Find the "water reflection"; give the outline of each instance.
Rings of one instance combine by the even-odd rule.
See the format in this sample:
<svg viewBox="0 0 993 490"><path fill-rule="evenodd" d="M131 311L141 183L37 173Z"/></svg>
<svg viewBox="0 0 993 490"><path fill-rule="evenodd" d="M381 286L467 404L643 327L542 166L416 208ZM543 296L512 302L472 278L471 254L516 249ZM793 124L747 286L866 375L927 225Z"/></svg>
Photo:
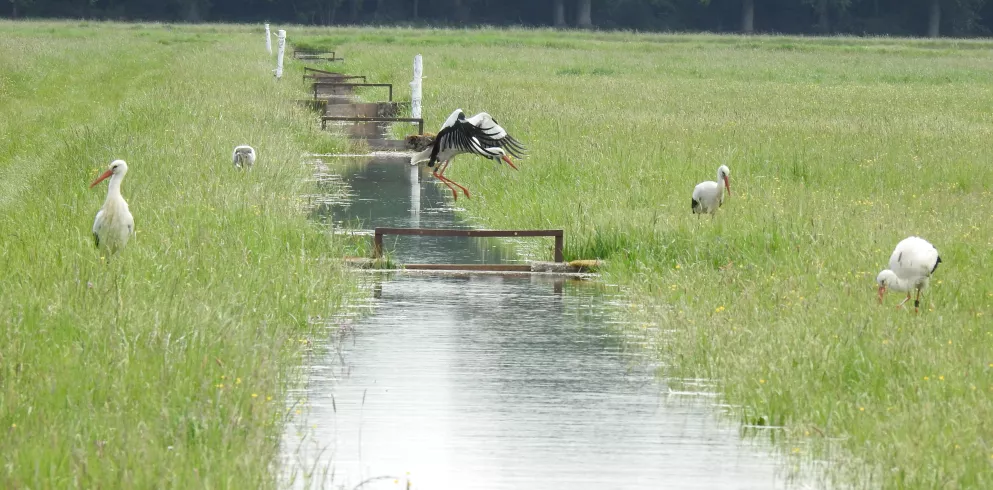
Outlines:
<svg viewBox="0 0 993 490"><path fill-rule="evenodd" d="M714 398L705 392L670 397L668 388L654 376L657 366L641 347L655 333L617 323L620 298L596 283L532 277L395 275L369 277L371 313L332 332L325 360L315 362L305 389L294 397L307 399L303 414L290 424L284 439L285 477L297 488L370 488L404 488L406 482L419 489L680 488L770 489L784 487L773 456L740 440L736 428L722 425L715 416ZM383 163L364 166L346 179L357 197L347 208L331 206L333 223L361 216L370 226L459 226L434 182L415 182L403 174L409 167ZM460 240L430 243L423 237L406 237L395 246L401 261L466 261L512 261L508 253ZM420 194L412 203L412 187Z"/></svg>

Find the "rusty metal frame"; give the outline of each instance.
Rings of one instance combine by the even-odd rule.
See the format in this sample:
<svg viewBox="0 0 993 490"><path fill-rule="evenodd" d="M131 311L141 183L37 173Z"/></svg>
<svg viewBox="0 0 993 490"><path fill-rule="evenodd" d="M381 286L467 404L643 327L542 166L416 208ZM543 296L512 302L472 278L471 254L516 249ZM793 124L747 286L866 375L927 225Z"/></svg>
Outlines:
<svg viewBox="0 0 993 490"><path fill-rule="evenodd" d="M393 83L362 83L340 82L313 82L313 88L314 98L318 99L318 86L338 86L359 87L363 86L372 87L389 87L389 102L393 101Z"/></svg>
<svg viewBox="0 0 993 490"><path fill-rule="evenodd" d="M364 75L350 75L318 69L310 67L304 67L304 72L303 79L304 81L309 78L316 80L322 78L354 79L362 79L363 83L367 81L367 77ZM325 77L321 75L327 75Z"/></svg>
<svg viewBox="0 0 993 490"><path fill-rule="evenodd" d="M334 51L324 50L320 50L301 48L294 48L292 53L294 58L297 58L297 54L313 56L325 55L330 53L331 57L334 58L336 53Z"/></svg>
<svg viewBox="0 0 993 490"><path fill-rule="evenodd" d="M341 80L351 80L360 79L364 82L368 81L366 75L351 75L337 74L321 73L319 74L303 74L303 80L306 81L307 79L318 80L336 79Z"/></svg>
<svg viewBox="0 0 993 490"><path fill-rule="evenodd" d="M531 266L527 264L404 264L403 268L409 270L432 270L455 271L475 271L498 272L531 272Z"/></svg>
<svg viewBox="0 0 993 490"><path fill-rule="evenodd" d="M352 116L321 116L321 128L325 130L327 121L339 121L362 122L403 122L418 123L418 134L423 134L424 122L423 118L410 118L388 117L374 117Z"/></svg>
<svg viewBox="0 0 993 490"><path fill-rule="evenodd" d="M454 229L405 228L376 227L374 233L374 239L373 258L381 258L383 251L383 235L446 236L477 237L554 237L555 241L554 250L554 262L563 262L564 231L560 229L556 230L476 230Z"/></svg>
<svg viewBox="0 0 993 490"><path fill-rule="evenodd" d="M340 73L323 70L318 69L310 67L303 67L304 73L311 72L321 73L325 74L336 75L340 75L338 74Z"/></svg>
<svg viewBox="0 0 993 490"><path fill-rule="evenodd" d="M292 53L292 58L305 61L310 60L322 60L331 62L338 61L344 61L344 58L338 58L335 51L319 50L302 50L294 49ZM326 56L330 53L330 57Z"/></svg>

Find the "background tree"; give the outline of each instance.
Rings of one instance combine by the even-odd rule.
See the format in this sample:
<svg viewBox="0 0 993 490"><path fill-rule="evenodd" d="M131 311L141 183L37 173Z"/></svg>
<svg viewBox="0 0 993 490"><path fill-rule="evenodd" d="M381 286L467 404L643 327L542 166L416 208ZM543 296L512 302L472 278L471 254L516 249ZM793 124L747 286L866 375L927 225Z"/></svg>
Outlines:
<svg viewBox="0 0 993 490"><path fill-rule="evenodd" d="M929 35L972 36L988 34L993 26L993 0L561 0L543 1L521 0L84 0L0 0L0 16L112 19L125 21L204 22L287 22L322 25L407 23L449 25L475 25L479 24L565 27L571 23L580 28L631 29L650 31L725 31L806 34L834 32L861 35Z"/></svg>
<svg viewBox="0 0 993 490"><path fill-rule="evenodd" d="M593 27L591 14L592 6L592 0L577 0L577 17L576 26L579 28L591 28Z"/></svg>
<svg viewBox="0 0 993 490"><path fill-rule="evenodd" d="M565 4L564 0L553 0L553 26L556 27L561 28L566 26L565 13Z"/></svg>
<svg viewBox="0 0 993 490"><path fill-rule="evenodd" d="M800 0L805 4L810 5L814 10L817 16L817 32L823 34L827 34L831 32L831 26L830 15L832 11L840 14L846 11L852 3L851 0Z"/></svg>
<svg viewBox="0 0 993 490"><path fill-rule="evenodd" d="M741 29L742 33L750 34L754 32L754 11L755 9L754 0L742 0Z"/></svg>

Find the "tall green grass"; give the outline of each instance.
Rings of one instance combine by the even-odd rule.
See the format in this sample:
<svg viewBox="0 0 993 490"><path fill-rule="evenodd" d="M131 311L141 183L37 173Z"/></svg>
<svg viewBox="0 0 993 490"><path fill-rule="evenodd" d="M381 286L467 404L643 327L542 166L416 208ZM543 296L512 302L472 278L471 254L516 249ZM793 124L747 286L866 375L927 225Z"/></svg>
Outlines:
<svg viewBox="0 0 993 490"><path fill-rule="evenodd" d="M0 292L0 486L7 488L189 488L198 487L253 488L277 486L273 468L286 409L285 396L304 347L351 290L351 280L336 263L345 246L307 219L299 196L312 191L302 154L320 145L312 116L290 102L302 94L299 73L290 71L281 83L274 80L259 27L185 27L145 25L0 22L0 173ZM105 258L93 247L90 226L105 197L106 184L90 189L87 185L117 157L130 164L122 191L135 218L137 234L120 254ZM237 172L231 164L231 150L238 144L253 144L260 157L251 172Z"/></svg>
<svg viewBox="0 0 993 490"><path fill-rule="evenodd" d="M471 157L458 157L446 174L473 190L473 198L458 203L489 228L566 228L566 257L607 259L606 280L623 284L643 306L630 313L659 328L658 348L670 377L710 377L744 423L785 425L784 452L808 462L831 455L836 477L859 486L894 488L987 488L993 486L993 238L992 217L993 43L983 41L651 35L513 30L462 31L391 29L307 31L303 44L331 47L347 59L347 71L406 87L414 54L425 56L424 114L433 132L454 108L488 112L532 150L518 172ZM874 278L899 240L914 233L933 241L943 256L920 316L892 307L901 298L891 293L884 308L876 305ZM690 195L695 183L713 179L720 164L730 166L732 195L714 219L690 215Z"/></svg>

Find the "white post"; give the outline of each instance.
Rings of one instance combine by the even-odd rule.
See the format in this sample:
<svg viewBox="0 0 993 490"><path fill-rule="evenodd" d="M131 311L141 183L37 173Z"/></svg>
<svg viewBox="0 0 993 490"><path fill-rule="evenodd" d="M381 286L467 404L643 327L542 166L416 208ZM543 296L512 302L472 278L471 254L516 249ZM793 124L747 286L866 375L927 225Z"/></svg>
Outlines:
<svg viewBox="0 0 993 490"><path fill-rule="evenodd" d="M273 54L272 53L271 38L271 34L270 27L269 23L265 23L266 48L269 55Z"/></svg>
<svg viewBox="0 0 993 490"><path fill-rule="evenodd" d="M420 181L419 177L420 173L421 165L410 165L409 175L411 188L410 201L411 224L415 227L420 227L420 209L421 205L420 188Z"/></svg>
<svg viewBox="0 0 993 490"><path fill-rule="evenodd" d="M286 34L286 30L279 30L277 34L278 38L278 45L277 62L276 75L277 79L281 79L283 68L284 52L285 48Z"/></svg>
<svg viewBox="0 0 993 490"><path fill-rule="evenodd" d="M414 76L412 82L410 84L412 91L411 105L412 111L412 118L421 118L422 88L422 77L423 73L422 56L419 54L414 57Z"/></svg>
<svg viewBox="0 0 993 490"><path fill-rule="evenodd" d="M410 83L412 93L411 102L412 118L421 118L422 109L421 105L422 101L422 79L423 73L422 56L419 54L414 57L414 72L413 79ZM410 167L411 197L411 215L413 226L420 227L420 207L421 203L420 194L420 165L415 165Z"/></svg>

